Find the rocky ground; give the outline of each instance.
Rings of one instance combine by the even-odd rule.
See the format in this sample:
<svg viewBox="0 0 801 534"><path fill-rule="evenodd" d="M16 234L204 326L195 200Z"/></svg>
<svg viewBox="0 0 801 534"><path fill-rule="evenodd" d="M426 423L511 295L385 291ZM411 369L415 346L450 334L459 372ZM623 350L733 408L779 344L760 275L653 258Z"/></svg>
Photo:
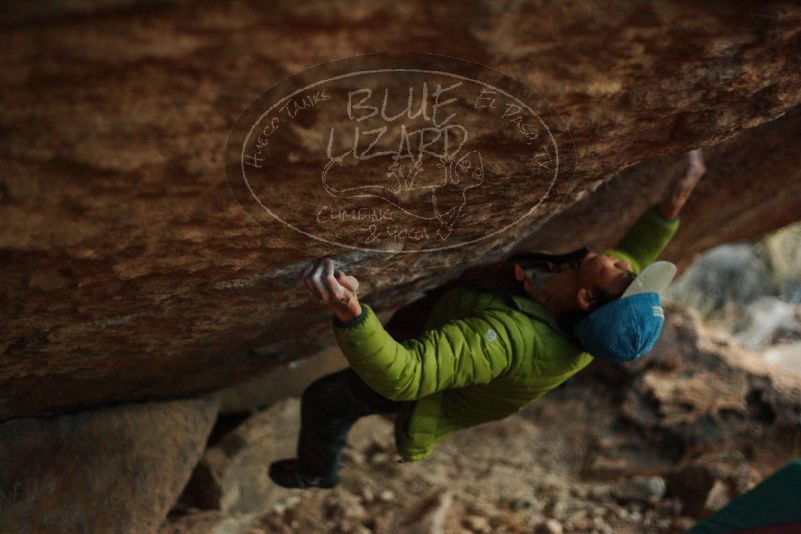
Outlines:
<svg viewBox="0 0 801 534"><path fill-rule="evenodd" d="M718 246L698 256L692 265L671 286L668 295L672 300L698 310L706 322L728 331L745 347L759 353L769 362L788 371L801 372L801 224L795 223L757 240L746 240Z"/></svg>
<svg viewBox="0 0 801 534"><path fill-rule="evenodd" d="M666 481L660 477L625 479L618 483L585 480L576 472L584 452L580 446L561 433L529 419L534 414L526 414L464 433L446 443L427 461L408 465L395 463L391 422L380 416L365 418L354 431L354 437L345 457L346 465L341 486L332 490L280 490L272 492L266 501L268 513L252 522L246 532L285 533L309 532L386 533L402 531L402 525L416 524L440 512L442 532L518 533L531 532L643 532L643 526L650 532L682 532L693 520L681 514L681 502L674 498L662 498ZM220 525L221 512L199 512L184 509L175 511L161 533L213 532L209 525ZM250 467L264 477L267 462L275 457L264 457ZM297 400L290 401L296 413Z"/></svg>
<svg viewBox="0 0 801 534"><path fill-rule="evenodd" d="M246 416L240 411L221 417L207 449L188 486L161 529L161 534L229 532L268 533L313 532L394 533L398 532L491 533L555 532L598 533L678 533L746 490L801 451L801 377L776 373L755 355L740 348L727 334L702 327L699 314L673 306L664 337L648 362L628 367L594 365L573 381L510 418L458 433L438 446L435 453L423 462L396 463L391 420L383 415L364 418L352 429L341 486L331 490L285 490L270 483L265 469L271 460L293 455L297 430L299 401L293 396ZM242 401L232 390L221 395L223 409Z"/></svg>

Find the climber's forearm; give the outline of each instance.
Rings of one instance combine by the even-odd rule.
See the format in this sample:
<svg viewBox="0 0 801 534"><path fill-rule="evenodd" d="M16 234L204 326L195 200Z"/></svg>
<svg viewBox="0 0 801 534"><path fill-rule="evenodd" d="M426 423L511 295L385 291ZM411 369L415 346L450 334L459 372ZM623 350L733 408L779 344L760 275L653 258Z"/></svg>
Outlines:
<svg viewBox="0 0 801 534"><path fill-rule="evenodd" d="M666 219L671 220L677 218L679 213L687 201L701 177L705 174L706 169L700 149L696 149L688 153L688 167L686 172L682 179L675 181L667 190L664 197L657 207L659 214Z"/></svg>
<svg viewBox="0 0 801 534"><path fill-rule="evenodd" d="M362 308L363 314L348 323L338 323L336 318L333 322L334 337L351 367L373 390L384 397L394 400L411 400L418 390L417 385L421 382L423 357L421 353L426 347L425 343L415 340L407 340L402 343L397 342L385 329L370 306L366 303ZM449 376L443 372L443 377Z"/></svg>
<svg viewBox="0 0 801 534"><path fill-rule="evenodd" d="M666 220L672 220L677 218L685 202L677 202L671 198L666 198L656 205L657 212Z"/></svg>
<svg viewBox="0 0 801 534"><path fill-rule="evenodd" d="M673 186L657 206L657 210L661 216L668 220L676 219L690 196L697 182L685 179Z"/></svg>
<svg viewBox="0 0 801 534"><path fill-rule="evenodd" d="M357 298L354 296L351 301L345 304L329 304L336 318L342 323L346 323L358 317L362 314L362 308Z"/></svg>

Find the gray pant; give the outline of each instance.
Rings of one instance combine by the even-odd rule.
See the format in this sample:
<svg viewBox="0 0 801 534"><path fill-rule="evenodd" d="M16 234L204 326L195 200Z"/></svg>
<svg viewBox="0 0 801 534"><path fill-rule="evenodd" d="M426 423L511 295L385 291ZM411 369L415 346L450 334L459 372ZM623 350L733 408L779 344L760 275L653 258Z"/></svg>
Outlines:
<svg viewBox="0 0 801 534"><path fill-rule="evenodd" d="M373 414L397 412L402 403L385 398L374 391L350 367L322 377L309 384L304 392L301 401L301 429L297 447L298 467L303 472L325 477L342 468L341 451L345 445L348 433L353 424L361 417Z"/></svg>

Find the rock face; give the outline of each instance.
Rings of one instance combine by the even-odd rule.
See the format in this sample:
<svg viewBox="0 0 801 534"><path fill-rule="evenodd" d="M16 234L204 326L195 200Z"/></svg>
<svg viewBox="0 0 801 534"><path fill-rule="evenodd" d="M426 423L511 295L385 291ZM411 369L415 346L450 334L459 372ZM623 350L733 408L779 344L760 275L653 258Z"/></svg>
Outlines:
<svg viewBox="0 0 801 534"><path fill-rule="evenodd" d="M189 479L192 470L201 455L216 415L216 402L205 400L180 400L95 409L51 418L23 418L0 424L0 531L27 534L46 532L76 533L95 532L142 534L155 532Z"/></svg>
<svg viewBox="0 0 801 534"><path fill-rule="evenodd" d="M253 3L110 2L102 12L81 1L68 3L70 17L60 17L60 2L5 9L0 128L0 276L3 280L0 345L0 419L57 412L109 402L164 397L221 387L309 354L330 342L330 313L309 299L296 280L308 259L325 253L346 265L363 284L362 297L380 310L411 300L412 292L457 274L453 269L518 246L566 249L584 241L593 245L612 242L659 193L681 162L674 155L691 147L712 145L709 176L688 206L682 228L666 256L679 261L722 241L754 235L800 218L799 154L787 140L798 137L801 94L801 8L790 3L732 6L720 4L600 2L524 4L363 1L332 3L281 2L269 9ZM237 116L264 90L285 77L334 58L385 49L437 53L483 63L518 80L549 101L560 138L570 138L575 161L532 220L471 248L456 248L448 254L363 254L311 240L299 251L255 225L231 195L224 173L224 145ZM531 176L533 167L516 151L506 151L503 137L484 136L479 146L490 168L503 178ZM511 211L540 199L547 184L537 177L503 190ZM287 160L319 169L323 162L304 142L302 123L282 147ZM492 229L508 210L498 209L477 214L472 224ZM300 174L283 188L303 199L311 184ZM490 193L470 198L477 207L498 200Z"/></svg>
<svg viewBox="0 0 801 534"><path fill-rule="evenodd" d="M697 254L718 244L757 236L773 228L781 227L799 219L800 207L795 201L787 201L788 197L798 198L801 193L801 155L786 140L801 137L801 109L795 108L773 122L742 132L723 143L704 149L708 172L698 185L691 199L681 214L681 228L663 253L662 258L676 262L682 270ZM548 248L559 242L566 249L574 248L586 242L596 246L612 246L641 212L660 198L667 181L683 173L683 159L671 155L651 159L617 173L592 193L549 221L533 236L516 245L515 249Z"/></svg>
<svg viewBox="0 0 801 534"><path fill-rule="evenodd" d="M233 515L253 513L269 509L274 501L293 493L269 481L266 470L269 461L294 456L300 420L299 403L297 398L289 398L248 419L227 435L218 443L207 449L197 466L181 500L185 505L203 509L215 509Z"/></svg>

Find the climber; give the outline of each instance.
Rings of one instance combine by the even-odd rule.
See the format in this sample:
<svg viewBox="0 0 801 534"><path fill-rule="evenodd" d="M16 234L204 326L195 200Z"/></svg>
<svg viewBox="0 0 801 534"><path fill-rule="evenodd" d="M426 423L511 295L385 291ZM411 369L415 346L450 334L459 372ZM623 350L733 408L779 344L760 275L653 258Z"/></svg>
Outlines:
<svg viewBox="0 0 801 534"><path fill-rule="evenodd" d="M315 380L305 389L301 401L301 425L296 457L271 463L268 476L277 484L287 488L334 487L340 483L341 455L350 427L363 415L395 412L394 438L401 462L421 460L431 454L434 446L455 431L511 415L587 366L594 357L630 362L651 350L658 338L665 320L659 298L677 272L673 263L655 260L678 229L678 214L706 169L699 149L688 153L688 172L669 186L661 202L642 214L616 248L593 252L586 247L566 254L531 253L514 256L508 260L467 269L461 276L397 311L384 328L369 305L357 301L358 280L336 269L328 257L308 265L301 278L314 298L330 306L335 337L350 366Z"/></svg>

